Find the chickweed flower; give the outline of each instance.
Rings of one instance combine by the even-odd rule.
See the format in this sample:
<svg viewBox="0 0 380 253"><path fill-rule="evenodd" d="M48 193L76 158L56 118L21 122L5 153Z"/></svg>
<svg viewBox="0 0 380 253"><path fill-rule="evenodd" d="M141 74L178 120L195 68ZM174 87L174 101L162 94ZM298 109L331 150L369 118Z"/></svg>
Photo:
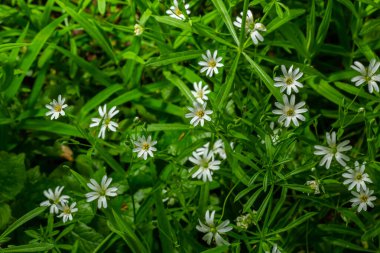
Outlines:
<svg viewBox="0 0 380 253"><path fill-rule="evenodd" d="M263 42L264 40L263 36L261 35L259 31L264 32L266 31L266 27L261 23L257 23L254 21L254 17L251 11L249 10L248 9L245 24L245 32L250 34L252 41L256 46L259 42ZM242 19L241 17L237 17L233 24L237 27L241 29L242 27ZM243 12L241 12L240 16L243 16Z"/></svg>
<svg viewBox="0 0 380 253"><path fill-rule="evenodd" d="M213 146L212 149L209 149L210 144L209 142L204 145L196 150L196 151L198 154L202 154L204 152L208 152L212 153L213 156L218 155L223 160L225 160L227 157L225 150L225 148L224 143L222 139L217 139L219 140L215 141ZM233 148L233 144L231 143L230 145L232 149Z"/></svg>
<svg viewBox="0 0 380 253"><path fill-rule="evenodd" d="M372 94L374 89L377 92L379 92L379 88L377 82L380 82L380 75L375 75L376 71L378 70L380 66L380 62L376 62L376 60L372 59L369 64L368 68L365 68L363 64L358 61L354 61L354 65L351 65L351 68L355 70L361 74L351 79L352 82L355 82L355 86L359 86L363 84L363 83L367 83L368 85L368 91Z"/></svg>
<svg viewBox="0 0 380 253"><path fill-rule="evenodd" d="M68 203L69 196L65 195L61 195L64 188L63 186L57 186L54 191L54 193L50 188L46 191L47 190L43 191L43 193L48 200L44 201L40 203L40 206L50 206L50 213L56 213L56 215L59 211L59 205L64 205L67 201Z"/></svg>
<svg viewBox="0 0 380 253"><path fill-rule="evenodd" d="M143 156L144 160L147 160L148 153L152 158L154 156L153 153L153 152L158 150L154 147L153 146L158 142L156 141L152 141L152 137L150 136L149 135L147 139L145 136L140 136L137 141L134 141L134 145L137 147L133 149L133 152L138 152L137 156L139 157Z"/></svg>
<svg viewBox="0 0 380 253"><path fill-rule="evenodd" d="M137 24L135 24L134 27L134 34L137 36L139 36L143 33L144 29L141 25Z"/></svg>
<svg viewBox="0 0 380 253"><path fill-rule="evenodd" d="M185 20L185 17L182 11L179 9L178 0L173 0L173 6L171 6L169 10L166 11L166 15L167 13L170 17L181 20ZM185 4L185 1L183 0L183 5L184 3L185 10L187 14L190 14L190 10L188 10L190 5L189 4Z"/></svg>
<svg viewBox="0 0 380 253"><path fill-rule="evenodd" d="M116 187L109 187L112 181L112 178L107 178L107 175L104 175L101 181L101 182L100 186L94 179L90 179L90 183L87 183L87 185L93 192L86 193L85 195L87 199L87 202L91 202L97 199L98 199L98 208L101 209L102 207L107 208L107 196L112 197L118 196L117 195L116 191L119 189Z"/></svg>
<svg viewBox="0 0 380 253"><path fill-rule="evenodd" d="M214 160L214 158L213 153L208 151L208 149L204 149L203 153L199 153L196 151L192 152L192 157L189 158L190 161L195 164L198 168L196 172L192 175L192 178L196 178L201 179L201 177L204 182L210 181L211 183L212 179L212 176L214 171L218 170L221 168L219 166L221 162L218 160Z"/></svg>
<svg viewBox="0 0 380 253"><path fill-rule="evenodd" d="M364 173L366 163L364 161L361 166L357 160L355 163L355 170L351 169L348 166L347 169L348 173L343 173L343 177L348 179L346 179L343 183L343 184L348 185L349 183L348 190L352 190L356 185L356 190L359 192L362 187L362 191L367 189L366 184L365 182L372 183L372 182L367 173Z"/></svg>
<svg viewBox="0 0 380 253"><path fill-rule="evenodd" d="M198 63L201 66L203 66L201 70L199 71L202 73L206 71L207 69L206 76L212 77L214 73L217 74L219 73L218 70L219 67L223 67L224 65L221 63L220 62L222 59L222 57L217 57L217 50L215 50L212 56L210 50L206 50L206 55L202 55L202 58L205 60Z"/></svg>
<svg viewBox="0 0 380 253"><path fill-rule="evenodd" d="M295 96L291 94L290 102L286 95L283 95L283 97L284 105L278 102L275 102L275 105L278 109L273 110L272 112L277 115L281 115L278 120L279 124L285 121L284 125L285 127L289 127L292 121L294 125L298 127L300 125L299 124L298 120L305 121L305 117L301 114L309 111L305 108L300 108L305 105L305 102L303 101L299 103L295 104Z"/></svg>
<svg viewBox="0 0 380 253"><path fill-rule="evenodd" d="M194 82L194 89L195 90L191 91L194 96L196 99L198 103L202 104L207 100L208 100L207 94L208 94L212 91L208 90L208 85L206 85L202 87L202 81L198 82L200 83Z"/></svg>
<svg viewBox="0 0 380 253"><path fill-rule="evenodd" d="M107 128L111 131L116 132L117 126L118 128L118 123L110 120L113 118L118 112L119 114L119 110L116 110L116 106L112 107L110 111L108 113L107 110L107 105L103 105L103 109L100 105L98 109L100 117L101 118L94 118L90 119L93 121L90 125L90 127L95 127L101 125L100 132L99 130L98 138L105 138L105 133Z"/></svg>
<svg viewBox="0 0 380 253"><path fill-rule="evenodd" d="M292 92L292 89L296 94L299 91L297 87L302 88L303 84L297 81L297 80L303 76L303 73L299 71L299 68L296 68L293 72L293 65L292 65L287 72L285 65L281 65L281 69L283 74L283 77L275 77L274 79L276 82L274 84L275 87L281 87L280 91L283 92L286 90L286 92L289 96Z"/></svg>
<svg viewBox="0 0 380 253"><path fill-rule="evenodd" d="M350 200L350 202L354 202L352 203L352 207L358 206L358 212L361 212L362 210L367 211L367 205L373 208L374 206L375 205L371 202L377 199L376 198L376 197L372 195L374 191L367 188L366 190L362 190L358 193L359 192L351 191L351 192L355 197Z"/></svg>
<svg viewBox="0 0 380 253"><path fill-rule="evenodd" d="M65 98L61 98L63 97L60 94L58 97L58 101L54 99L53 100L53 101L46 105L45 105L47 109L51 110L49 111L44 115L49 116L51 115L51 120L56 119L58 119L61 114L61 116L65 116L65 114L64 109L69 105L65 104Z"/></svg>
<svg viewBox="0 0 380 253"><path fill-rule="evenodd" d="M60 218L62 218L64 223L65 223L69 220L71 221L73 218L72 214L78 211L78 208L74 207L76 206L76 201L69 206L68 203L66 203L62 205L58 206L58 207L61 212L57 217Z"/></svg>
<svg viewBox="0 0 380 253"><path fill-rule="evenodd" d="M349 157L343 154L343 153L352 149L352 146L348 145L351 142L348 140L344 141L341 143L337 145L336 142L336 132L332 132L331 136L327 131L326 136L327 143L329 147L328 147L317 145L314 146L315 149L314 154L317 155L323 155L323 157L319 164L320 166L324 166L326 163L326 169L329 169L333 158L335 158L337 162L343 166L347 166L345 161L349 161L350 159Z"/></svg>
<svg viewBox="0 0 380 253"><path fill-rule="evenodd" d="M227 241L223 239L221 235L225 234L233 229L229 224L229 220L226 220L217 226L214 223L214 219L215 211L211 211L211 215L209 210L207 210L205 216L205 221L206 221L204 225L199 219L199 225L195 226L197 230L203 233L207 233L201 238L209 245L210 245L213 239L218 246L223 245L230 245Z"/></svg>
<svg viewBox="0 0 380 253"><path fill-rule="evenodd" d="M206 120L211 122L211 117L208 115L213 113L213 111L211 110L206 110L207 103L205 102L202 104L200 104L196 102L194 102L193 105L195 107L187 107L190 111L190 113L188 113L184 116L187 118L192 118L190 122L191 125L197 126L200 122L200 124L203 128L205 119Z"/></svg>
<svg viewBox="0 0 380 253"><path fill-rule="evenodd" d="M306 184L307 185L313 190L314 190L314 194L320 194L319 183L315 180L310 180L312 181L307 181Z"/></svg>

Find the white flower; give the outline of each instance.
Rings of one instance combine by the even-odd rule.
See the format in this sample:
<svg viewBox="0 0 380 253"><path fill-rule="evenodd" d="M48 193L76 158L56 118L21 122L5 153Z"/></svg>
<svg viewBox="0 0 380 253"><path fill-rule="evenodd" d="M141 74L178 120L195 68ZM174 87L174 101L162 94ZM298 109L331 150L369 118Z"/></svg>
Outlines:
<svg viewBox="0 0 380 253"><path fill-rule="evenodd" d="M58 96L58 100L57 102L54 98L53 101L46 105L45 105L47 109L51 110L44 115L48 116L52 115L51 118L51 120L56 119L58 119L60 115L64 117L65 113L63 109L67 107L68 105L63 103L65 103L65 98L61 98L63 97L60 95Z"/></svg>
<svg viewBox="0 0 380 253"><path fill-rule="evenodd" d="M192 176L192 178L196 178L201 179L201 177L204 182L210 181L211 183L212 179L213 172L220 169L219 166L221 162L218 160L214 160L214 157L212 152L208 152L208 149L204 149L203 153L199 153L195 150L192 154L192 157L189 157L189 160L197 166L199 166L197 170Z"/></svg>
<svg viewBox="0 0 380 253"><path fill-rule="evenodd" d="M314 152L315 155L322 155L324 156L318 165L322 166L326 164L326 169L329 169L330 165L334 156L338 163L339 163L343 166L347 166L345 161L349 161L351 159L350 158L342 153L348 151L352 149L352 146L348 145L351 142L348 140L344 141L341 143L337 145L336 142L336 133L334 132L333 131L330 137L330 133L326 132L326 137L327 143L329 147L322 146L318 145L313 146L316 150Z"/></svg>
<svg viewBox="0 0 380 253"><path fill-rule="evenodd" d="M272 249L271 253L280 253L282 252L278 249L278 245L276 244L275 243Z"/></svg>
<svg viewBox="0 0 380 253"><path fill-rule="evenodd" d="M72 214L73 213L78 211L78 208L74 207L76 206L76 201L69 206L68 203L63 204L57 207L61 210L61 213L56 217L60 218L63 218L63 221L64 223L68 221L66 220L70 220L71 221L73 219Z"/></svg>
<svg viewBox="0 0 380 253"><path fill-rule="evenodd" d="M210 50L206 50L206 55L202 55L202 58L206 61L200 61L198 64L201 66L203 66L201 70L199 71L202 73L206 71L207 69L206 76L212 77L214 73L217 74L219 73L218 70L219 67L223 67L224 66L222 63L218 63L222 60L222 57L217 57L217 50L215 50L212 56Z"/></svg>
<svg viewBox="0 0 380 253"><path fill-rule="evenodd" d="M43 191L43 193L48 200L44 201L40 203L40 206L50 206L50 213L58 213L59 211L59 205L66 204L64 203L68 202L69 196L65 195L61 195L64 188L63 186L57 186L54 192L49 188L48 190Z"/></svg>
<svg viewBox="0 0 380 253"><path fill-rule="evenodd" d="M210 143L209 142L204 145L196 150L196 152L200 155L204 153L202 152L208 152L212 153L213 157L215 154L219 155L222 160L225 160L227 157L225 150L225 148L224 143L222 139L218 139L218 140L214 142L213 148L210 151L209 148ZM231 141L230 145L233 150L233 144Z"/></svg>
<svg viewBox="0 0 380 253"><path fill-rule="evenodd" d="M254 44L256 45L260 42L259 41L263 42L264 40L263 36L261 35L259 31L266 31L266 27L261 23L255 23L253 14L249 9L247 12L247 16L245 22L245 32L250 34L251 38L252 39ZM242 27L242 17L237 17L233 24L237 27L241 29ZM241 12L241 16L243 15L243 12Z"/></svg>
<svg viewBox="0 0 380 253"><path fill-rule="evenodd" d="M314 189L314 194L320 194L319 185L319 183L315 180L310 180L312 181L307 181L306 183L313 191Z"/></svg>
<svg viewBox="0 0 380 253"><path fill-rule="evenodd" d="M283 95L284 106L280 102L275 102L275 106L281 110L276 109L272 111L274 114L281 115L278 120L279 124L285 121L284 125L285 127L289 127L290 123L293 122L295 126L299 126L299 124L298 120L305 121L305 117L301 114L309 111L305 108L300 108L305 105L305 102L303 101L299 103L295 104L295 96L291 94L290 103L287 96Z"/></svg>
<svg viewBox="0 0 380 253"><path fill-rule="evenodd" d="M174 5L170 7L170 9L166 11L166 15L167 13L170 17L181 20L185 20L185 17L181 10L179 9L178 2L177 0L173 0L173 3ZM185 10L187 14L190 14L190 10L188 10L190 5L189 4L185 4L185 1L183 0L183 5L184 3Z"/></svg>
<svg viewBox="0 0 380 253"><path fill-rule="evenodd" d="M208 100L207 94L208 94L212 91L208 90L208 85L205 85L203 88L202 85L202 81L201 81L198 83L194 82L194 91L191 91L194 96L196 99L198 103L202 104L207 100Z"/></svg>
<svg viewBox="0 0 380 253"><path fill-rule="evenodd" d="M355 197L350 200L350 202L354 202L352 203L352 207L357 206L359 205L358 210L358 212L361 212L361 210L367 211L367 205L373 208L374 206L375 205L371 202L377 199L376 198L375 196L370 196L372 195L374 191L367 188L365 191L361 190L360 193L354 192L356 191L351 191L351 192Z"/></svg>
<svg viewBox="0 0 380 253"><path fill-rule="evenodd" d="M211 215L209 210L207 210L205 214L205 218L206 224L203 224L199 219L199 225L195 226L197 230L203 233L207 233L202 237L203 240L207 242L208 245L210 245L212 240L214 239L214 240L218 246L223 245L230 245L227 241L223 239L221 235L230 231L233 229L229 224L229 220L226 220L217 226L215 226L214 221L215 210L211 212Z"/></svg>
<svg viewBox="0 0 380 253"><path fill-rule="evenodd" d="M105 133L107 128L111 131L116 132L116 128L118 127L118 123L111 121L112 117L114 117L118 112L119 114L119 110L116 110L116 106L112 107L110 111L107 114L107 106L105 105L104 104L103 109L100 105L98 109L100 117L101 118L93 118L90 120L94 121L90 124L90 128L91 127L99 126L101 123L101 128L99 134L98 133L98 138L105 138Z"/></svg>
<svg viewBox="0 0 380 253"><path fill-rule="evenodd" d="M373 89L374 90L379 93L379 88L377 82L380 82L380 75L375 75L375 74L378 69L380 65L380 62L376 62L376 60L372 59L369 64L368 68L365 68L363 64L357 61L354 62L354 65L351 65L351 69L352 68L361 74L361 75L355 77L350 80L353 82L355 82L355 86L359 86L364 83L368 83L368 89L370 93L373 93Z"/></svg>
<svg viewBox="0 0 380 253"><path fill-rule="evenodd" d="M205 102L202 104L200 104L196 102L193 103L194 107L193 108L191 107L187 107L191 112L186 114L185 117L188 118L192 118L190 122L191 125L192 123L195 127L196 126L200 123L200 124L203 128L204 124L204 120L211 121L211 117L207 115L210 114L214 113L213 112L212 110L206 110L207 103Z"/></svg>
<svg viewBox="0 0 380 253"><path fill-rule="evenodd" d="M153 154L153 152L157 150L155 147L152 147L158 142L156 141L152 141L151 135L150 137L149 135L147 139L145 136L142 136L138 138L138 140L133 142L136 147L136 148L133 149L133 152L138 152L137 156L139 157L143 156L144 160L146 160L148 155L148 153L151 157L155 156Z"/></svg>
<svg viewBox="0 0 380 253"><path fill-rule="evenodd" d="M299 72L299 68L296 68L293 72L293 64L289 69L289 71L287 71L285 66L281 64L281 69L283 73L283 77L275 77L274 79L276 82L274 84L275 87L281 87L280 92L284 92L286 88L286 92L289 96L292 92L293 89L297 94L299 90L297 87L302 88L303 86L304 85L297 81L297 80L303 76L303 72Z"/></svg>
<svg viewBox="0 0 380 253"><path fill-rule="evenodd" d="M102 207L107 208L107 201L106 197L108 196L113 197L117 196L116 190L117 192L118 188L114 187L112 187L108 188L112 182L112 178L107 178L107 175L104 175L101 181L101 182L100 186L94 179L90 179L91 183L87 183L88 187L94 191L92 192L86 193L85 195L87 199L87 202L91 202L97 199L98 199L98 208L101 209Z"/></svg>
<svg viewBox="0 0 380 253"><path fill-rule="evenodd" d="M137 24L135 24L134 27L134 34L137 36L141 35L143 33L144 29L141 25Z"/></svg>
<svg viewBox="0 0 380 253"><path fill-rule="evenodd" d="M366 190L366 183L364 182L372 183L372 182L367 173L364 173L366 163L364 161L360 167L360 165L358 161L356 161L355 164L355 170L351 169L347 166L348 172L349 173L343 173L343 177L348 179L346 179L343 183L344 184L350 184L348 188L348 190L352 190L356 185L356 189L359 193L361 187L364 190Z"/></svg>

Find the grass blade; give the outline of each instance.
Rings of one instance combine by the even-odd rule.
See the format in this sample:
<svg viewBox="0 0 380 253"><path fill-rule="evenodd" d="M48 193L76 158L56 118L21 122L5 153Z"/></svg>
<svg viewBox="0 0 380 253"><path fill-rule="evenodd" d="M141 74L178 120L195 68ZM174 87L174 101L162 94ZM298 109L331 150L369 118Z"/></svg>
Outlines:
<svg viewBox="0 0 380 253"><path fill-rule="evenodd" d="M236 44L239 46L239 40L238 38L233 24L225 6L222 0L211 0L218 11L220 15L228 29Z"/></svg>

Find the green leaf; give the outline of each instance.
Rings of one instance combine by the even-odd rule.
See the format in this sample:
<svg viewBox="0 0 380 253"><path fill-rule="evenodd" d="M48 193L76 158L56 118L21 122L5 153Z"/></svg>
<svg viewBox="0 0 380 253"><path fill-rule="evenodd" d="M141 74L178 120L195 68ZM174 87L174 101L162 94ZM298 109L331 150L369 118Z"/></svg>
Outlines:
<svg viewBox="0 0 380 253"><path fill-rule="evenodd" d="M6 91L5 94L8 99L13 98L17 93L24 79L26 74L31 67L33 63L36 59L42 48L46 42L53 33L58 25L66 18L66 15L62 15L62 16L56 19L38 33L34 38L32 42L28 48L28 52L22 60L19 67L22 72L22 74L14 78L10 86Z"/></svg>
<svg viewBox="0 0 380 253"><path fill-rule="evenodd" d="M220 110L224 110L226 107L226 101L230 93L232 86L234 82L235 76L239 61L240 57L240 53L238 53L233 62L230 70L228 73L228 78L227 76L226 84L222 86L218 93L216 100L217 102L218 100L218 109Z"/></svg>
<svg viewBox="0 0 380 253"><path fill-rule="evenodd" d="M294 228L298 226L312 217L318 213L316 212L310 212L289 223L286 227L282 228L279 229L271 233L267 234L269 237L269 235L273 235L287 231Z"/></svg>
<svg viewBox="0 0 380 253"><path fill-rule="evenodd" d="M224 245L220 246L218 246L214 248L203 251L200 253L220 253L227 252L227 251L229 247L230 246Z"/></svg>
<svg viewBox="0 0 380 253"><path fill-rule="evenodd" d="M98 0L98 10L101 15L104 15L105 14L106 6L106 0Z"/></svg>
<svg viewBox="0 0 380 253"><path fill-rule="evenodd" d="M157 21L157 22L169 25L174 27L179 28L183 30L191 30L191 28L189 24L185 22L184 21L169 17L170 16L159 16L153 15L154 19L158 20Z"/></svg>
<svg viewBox="0 0 380 253"><path fill-rule="evenodd" d="M167 124L149 124L147 128L148 133L149 132L164 131L184 131L189 130L190 125L181 124L177 123L169 123Z"/></svg>
<svg viewBox="0 0 380 253"><path fill-rule="evenodd" d="M9 205L5 203L0 203L0 230L2 230L4 226L8 223L11 217L11 209Z"/></svg>
<svg viewBox="0 0 380 253"><path fill-rule="evenodd" d="M0 46L0 53L6 51L16 48L27 46L31 45L29 44L31 43L6 43L1 45Z"/></svg>
<svg viewBox="0 0 380 253"><path fill-rule="evenodd" d="M118 91L122 90L124 88L120 85L117 84L113 85L112 85L103 90L93 97L82 107L80 113L82 117L88 114L91 110L95 108L105 101L113 94ZM109 109L111 108L110 106Z"/></svg>
<svg viewBox="0 0 380 253"><path fill-rule="evenodd" d="M17 195L23 189L26 178L26 171L24 162L25 156L24 154L17 154L19 155L11 154L0 150L0 202L14 199Z"/></svg>
<svg viewBox="0 0 380 253"><path fill-rule="evenodd" d="M54 244L48 243L31 243L31 244L15 246L9 246L8 248L0 249L0 252L3 253L10 253L27 252L25 253L34 252L41 252L45 251L45 252L54 248Z"/></svg>
<svg viewBox="0 0 380 253"><path fill-rule="evenodd" d="M195 101L194 97L190 90L186 85L180 78L173 74L167 71L163 71L165 72L163 73L167 80L169 80L172 84L176 86L187 99L191 104Z"/></svg>
<svg viewBox="0 0 380 253"><path fill-rule="evenodd" d="M146 67L158 67L168 65L168 64L180 62L201 57L201 54L205 52L202 50L190 50L192 51L180 52L172 53L149 59L146 64Z"/></svg>
<svg viewBox="0 0 380 253"><path fill-rule="evenodd" d="M345 240L336 238L332 238L330 237L327 241L333 245L346 249L348 249L361 252L377 252L374 250L368 250L361 246L357 245Z"/></svg>
<svg viewBox="0 0 380 253"><path fill-rule="evenodd" d="M175 252L174 250L174 246L173 242L175 242L177 238L173 238L174 234L172 233L172 229L171 227L164 208L162 199L161 190L160 188L155 191L154 197L155 195L155 201L157 217L159 231L159 235L162 247L162 251L168 253Z"/></svg>
<svg viewBox="0 0 380 253"><path fill-rule="evenodd" d="M56 0L56 1L60 7L64 9L73 19L81 25L84 29L103 49L114 62L117 63L117 59L114 53L113 52L110 42L106 38L101 32L96 24L97 21L92 17L84 12L78 13L73 9L61 1L60 0Z"/></svg>
<svg viewBox="0 0 380 253"><path fill-rule="evenodd" d="M338 105L341 106L343 101L350 104L350 105L347 109L357 112L357 111L360 107L360 105L354 102L351 102L351 100L342 94L330 85L326 81L322 80L320 80L319 85L315 84L314 79L310 79L309 78L308 83L316 92L325 97L325 98Z"/></svg>
<svg viewBox="0 0 380 253"><path fill-rule="evenodd" d="M319 27L318 30L316 38L316 43L318 46L318 47L323 43L325 39L331 22L331 18L333 6L333 2L332 0L328 0L327 6L325 10L325 14Z"/></svg>
<svg viewBox="0 0 380 253"><path fill-rule="evenodd" d="M121 56L122 59L128 59L133 60L141 64L145 64L145 61L135 53L130 51L128 51L124 53Z"/></svg>
<svg viewBox="0 0 380 253"><path fill-rule="evenodd" d="M98 233L92 228L88 226L81 222L77 222L77 223L74 229L71 233L79 242L79 247L81 250L81 252L93 252L97 246L99 242L103 240L104 239L102 235Z"/></svg>
<svg viewBox="0 0 380 253"><path fill-rule="evenodd" d="M39 215L46 210L46 207L38 207L30 211L23 216L18 219L5 230L0 236L0 241L1 241L12 232L25 223Z"/></svg>
<svg viewBox="0 0 380 253"><path fill-rule="evenodd" d="M252 68L256 73L258 76L264 83L271 93L278 101L282 101L282 96L278 88L275 87L272 78L270 78L270 76L256 63L244 52L243 53L243 54L250 64Z"/></svg>
<svg viewBox="0 0 380 253"><path fill-rule="evenodd" d="M305 13L305 10L303 9L293 9L286 13L283 18L279 17L274 18L267 26L267 30L265 33L266 35L271 33L290 21L291 20L296 18L301 15Z"/></svg>
<svg viewBox="0 0 380 253"><path fill-rule="evenodd" d="M229 14L222 0L212 0L212 1L219 13L222 19L227 27L237 46L239 46L239 40L236 33L234 26L232 22Z"/></svg>
<svg viewBox="0 0 380 253"><path fill-rule="evenodd" d="M121 237L127 244L132 251L132 252L137 253L143 253L148 252L144 246L140 241L140 240L136 235L129 224L121 218L119 214L117 214L113 209L112 211L113 217L115 221L108 220L108 225L110 229Z"/></svg>
<svg viewBox="0 0 380 253"><path fill-rule="evenodd" d="M32 119L28 119L21 122L23 123L19 126L23 129L41 131L53 133L59 135L66 135L74 137L82 137L83 139L83 136L78 130L75 126L61 122L55 121L49 121L48 125L46 120Z"/></svg>

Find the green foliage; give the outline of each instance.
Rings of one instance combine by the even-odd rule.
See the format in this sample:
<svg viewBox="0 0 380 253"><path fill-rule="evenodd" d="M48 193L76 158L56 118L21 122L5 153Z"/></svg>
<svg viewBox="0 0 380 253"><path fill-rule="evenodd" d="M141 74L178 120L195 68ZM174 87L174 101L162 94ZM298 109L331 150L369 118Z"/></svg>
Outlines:
<svg viewBox="0 0 380 253"><path fill-rule="evenodd" d="M368 93L368 79L357 87L351 79L360 74L350 67L357 60L367 67L372 59L379 61L380 43L380 2L376 0L310 0L306 1L246 0L177 1L178 5L173 7L173 0L77 0L6 0L0 2L0 252L155 252L174 253L271 252L277 245L280 252L379 252L380 238L379 206L380 158L380 97L378 92ZM315 154L315 145L327 146L326 133L337 133L337 144L349 139L352 149L343 152L350 158L346 166L355 169L355 161L366 162L365 170L372 182L365 183L377 199L372 201L374 206L361 211L349 201L354 197L343 182L346 169L335 157L329 169L319 165L322 157ZM304 74L299 80L303 85L295 95L297 102L305 101L306 112L298 127L279 124L279 115L274 114L275 102L283 104L283 93L276 85L275 77L283 76L281 66L297 68ZM195 81L209 86L207 109L213 112L203 126L193 126L186 115L197 99L193 94ZM219 169L212 171L212 181L194 177L200 167L188 159L206 144L208 151L213 150L212 161L220 161ZM116 196L107 195L107 208L98 208L98 199L87 203L90 179L100 182L105 174L112 179L111 187L117 187ZM199 222L211 227L212 236L227 219L233 230L220 234L230 245L217 245L214 238L209 246ZM223 65L212 77L200 72L207 50L217 51ZM136 156L136 141L140 136L151 137L157 150L145 160ZM63 202L46 199L49 189L54 192L57 186L63 186L62 195L68 195L69 205L75 202L78 209L70 218ZM120 111L111 120L118 124L115 131L106 129L104 138L98 137L103 124L108 124L110 119L99 115L99 106ZM59 96L65 97L65 114L52 121L46 106ZM214 224L207 223L206 210L215 211ZM253 38L258 31L264 38L256 44ZM51 206L45 207L40 204L60 206L57 214ZM183 19L170 17L174 13L183 14ZM90 127L95 118L99 118L99 125ZM241 18L242 28L236 25L237 17ZM254 22L247 16L252 11ZM201 164L210 166L209 160Z"/></svg>

